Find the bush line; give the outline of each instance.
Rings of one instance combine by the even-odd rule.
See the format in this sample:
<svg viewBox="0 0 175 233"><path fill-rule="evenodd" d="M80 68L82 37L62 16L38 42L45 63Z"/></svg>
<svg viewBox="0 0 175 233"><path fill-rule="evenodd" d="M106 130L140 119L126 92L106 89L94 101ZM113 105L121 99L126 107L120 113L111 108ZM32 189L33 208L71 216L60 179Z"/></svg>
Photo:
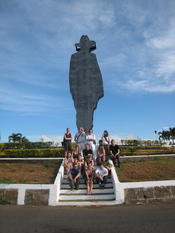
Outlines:
<svg viewBox="0 0 175 233"><path fill-rule="evenodd" d="M50 148L50 147L52 144L52 142L16 142L18 143L10 142L12 143L8 142L10 143L0 143L0 152L1 152L8 149L35 149Z"/></svg>
<svg viewBox="0 0 175 233"><path fill-rule="evenodd" d="M64 148L49 148L45 149L4 149L4 150L0 152L0 157L3 158L25 158L29 157L39 158L46 157L50 158L55 157L64 157L64 152L65 154ZM170 154L175 153L175 147L157 147L153 146L149 147L133 146L120 146L121 150L121 155L142 155L161 154Z"/></svg>

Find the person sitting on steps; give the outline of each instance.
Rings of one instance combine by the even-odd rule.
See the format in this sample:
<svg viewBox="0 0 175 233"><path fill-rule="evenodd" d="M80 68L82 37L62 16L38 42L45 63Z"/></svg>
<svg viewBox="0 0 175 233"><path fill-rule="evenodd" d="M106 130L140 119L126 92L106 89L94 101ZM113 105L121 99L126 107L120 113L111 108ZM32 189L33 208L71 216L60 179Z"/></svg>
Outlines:
<svg viewBox="0 0 175 233"><path fill-rule="evenodd" d="M97 160L97 166L99 163L103 163L105 161L106 153L103 145L100 145L97 152L97 158L96 162Z"/></svg>
<svg viewBox="0 0 175 233"><path fill-rule="evenodd" d="M89 162L85 170L85 176L87 188L87 194L92 194L93 188L94 171L94 168L92 164L90 163Z"/></svg>
<svg viewBox="0 0 175 233"><path fill-rule="evenodd" d="M87 168L88 164L92 164L90 165L94 166L94 162L93 158L91 154L89 154L84 161L84 167Z"/></svg>
<svg viewBox="0 0 175 233"><path fill-rule="evenodd" d="M90 155L93 157L93 152L89 144L87 144L89 143L85 144L85 149L83 151L84 160L86 160L87 156Z"/></svg>
<svg viewBox="0 0 175 233"><path fill-rule="evenodd" d="M111 160L113 161L115 167L117 163L118 161L118 167L120 167L120 155L119 157L120 152L120 148L119 147L116 143L114 139L112 139L111 142L110 148L109 146Z"/></svg>
<svg viewBox="0 0 175 233"><path fill-rule="evenodd" d="M106 169L102 163L100 163L99 166L95 171L95 176L96 180L100 187L100 188L104 188L107 181L108 173L107 167Z"/></svg>
<svg viewBox="0 0 175 233"><path fill-rule="evenodd" d="M79 168L78 167L78 163L74 163L73 166L73 168L68 171L68 178L71 190L73 190L74 186L78 191L79 187L79 179L81 175L81 172Z"/></svg>
<svg viewBox="0 0 175 233"><path fill-rule="evenodd" d="M68 173L69 170L72 169L74 160L73 157L72 153L70 150L68 153L67 151L64 161L64 165L65 173Z"/></svg>
<svg viewBox="0 0 175 233"><path fill-rule="evenodd" d="M110 174L108 176L110 179L111 175L111 171L114 165L113 166L113 161L108 157L106 155L105 159L104 163L103 163L105 168L109 169L108 170L108 174Z"/></svg>

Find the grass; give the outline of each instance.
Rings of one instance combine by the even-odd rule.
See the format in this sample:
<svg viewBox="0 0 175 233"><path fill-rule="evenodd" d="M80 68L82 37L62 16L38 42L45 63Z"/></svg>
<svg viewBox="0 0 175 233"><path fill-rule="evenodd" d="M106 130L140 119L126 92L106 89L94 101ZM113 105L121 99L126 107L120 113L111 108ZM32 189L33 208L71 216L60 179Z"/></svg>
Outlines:
<svg viewBox="0 0 175 233"><path fill-rule="evenodd" d="M5 178L3 179L4 178L0 179L0 184L10 184L14 182L10 179Z"/></svg>
<svg viewBox="0 0 175 233"><path fill-rule="evenodd" d="M61 163L60 159L59 161L33 161L27 162L21 161L15 162L17 161L9 161L11 162L1 161L0 164L0 183L3 184L17 184L15 183L24 184L50 184L54 182L56 176Z"/></svg>
<svg viewBox="0 0 175 233"><path fill-rule="evenodd" d="M131 182L148 181L169 180L174 180L175 178L175 158L171 158L165 157L163 158L148 158L142 159L144 158L134 159L125 159L122 161L121 168L116 168L117 173L120 181L123 182Z"/></svg>

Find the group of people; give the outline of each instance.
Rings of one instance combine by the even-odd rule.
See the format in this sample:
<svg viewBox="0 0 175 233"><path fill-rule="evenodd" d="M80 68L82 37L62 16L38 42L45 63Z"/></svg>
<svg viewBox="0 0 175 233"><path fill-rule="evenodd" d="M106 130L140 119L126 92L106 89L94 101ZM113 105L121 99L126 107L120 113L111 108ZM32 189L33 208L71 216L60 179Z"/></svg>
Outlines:
<svg viewBox="0 0 175 233"><path fill-rule="evenodd" d="M100 140L99 141L99 145L97 145L96 138L91 129L87 134L84 131L83 127L80 127L74 138L77 145L77 149L72 153L72 145L71 143L73 138L71 132L68 127L64 136L63 144L65 149L65 157L64 164L65 172L67 173L69 182L71 189L79 189L80 177L81 175L84 179L87 186L87 194L92 194L93 188L93 184L94 182L98 183L101 188L104 188L107 180L111 175L111 171L112 167L118 165L120 168L120 157L119 159L120 150L114 139L110 140L109 133L105 130Z"/></svg>

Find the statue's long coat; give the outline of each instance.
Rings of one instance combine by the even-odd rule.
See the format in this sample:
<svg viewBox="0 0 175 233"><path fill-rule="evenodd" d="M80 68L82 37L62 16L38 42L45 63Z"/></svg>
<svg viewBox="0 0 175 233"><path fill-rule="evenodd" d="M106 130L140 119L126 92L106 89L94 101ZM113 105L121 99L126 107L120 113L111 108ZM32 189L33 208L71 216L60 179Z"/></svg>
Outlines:
<svg viewBox="0 0 175 233"><path fill-rule="evenodd" d="M83 51L79 51L71 56L70 67L69 79L70 85L70 89L74 102L75 107L77 112L77 127L84 127L86 131L93 127L93 112L97 106L98 101L104 94L103 87L103 83L101 74L95 54L88 52Z"/></svg>

